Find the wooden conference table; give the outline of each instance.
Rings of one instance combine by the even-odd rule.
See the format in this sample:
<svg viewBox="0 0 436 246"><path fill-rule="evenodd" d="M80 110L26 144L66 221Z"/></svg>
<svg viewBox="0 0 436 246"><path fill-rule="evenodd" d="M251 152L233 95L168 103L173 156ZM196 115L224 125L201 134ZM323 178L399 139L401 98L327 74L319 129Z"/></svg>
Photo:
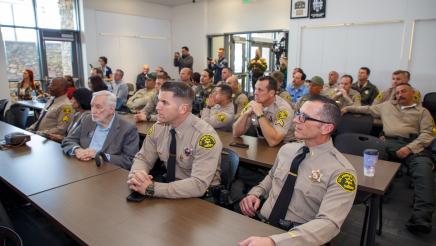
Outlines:
<svg viewBox="0 0 436 246"><path fill-rule="evenodd" d="M0 121L0 137L3 138L5 134L13 132L23 132L31 135L31 141L20 147L6 150L0 150L0 178L7 184L23 195L27 196L45 191L50 189L68 184L91 177L115 170L121 168L113 165L103 165L99 168L96 166L94 161L85 162L79 161L77 159L68 157L63 154L60 144L55 142Z"/></svg>
<svg viewBox="0 0 436 246"><path fill-rule="evenodd" d="M367 234L366 235L366 245L374 245L375 241L376 227L381 199L381 198L386 192L396 173L399 169L401 165L399 163L380 160L377 163L374 177L366 177L363 173L363 157L348 154L344 154L356 170L358 182L358 189L366 192L371 193L369 218ZM281 146L269 147L265 140L259 139L255 137L245 136L238 138L233 137L231 133L218 131L218 134L223 144L223 147L232 149L238 154L242 162L267 168L271 168L273 165L280 147ZM124 118L137 126L138 131L141 136L145 136L147 131L154 123L144 122L136 123L132 115L123 115ZM250 148L240 148L228 145L233 142L236 142L248 144Z"/></svg>
<svg viewBox="0 0 436 246"><path fill-rule="evenodd" d="M36 135L32 134L32 140L23 146L6 150L0 150L0 180L32 203L60 225L80 243L91 245L172 245L235 245L240 241L252 235L265 236L284 232L282 230L246 217L197 198L173 200L167 199L154 199L146 200L140 203L128 203L126 198L130 192L126 183L128 171L110 164L104 164L98 168L93 161L87 162L82 162L64 155L59 144ZM0 121L0 136L16 131L30 133Z"/></svg>

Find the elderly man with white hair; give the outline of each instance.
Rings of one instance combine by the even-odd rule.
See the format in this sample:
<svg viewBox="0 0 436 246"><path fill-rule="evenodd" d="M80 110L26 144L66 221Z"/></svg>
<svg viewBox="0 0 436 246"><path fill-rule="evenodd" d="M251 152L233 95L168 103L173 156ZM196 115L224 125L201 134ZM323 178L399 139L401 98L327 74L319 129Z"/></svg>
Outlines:
<svg viewBox="0 0 436 246"><path fill-rule="evenodd" d="M91 103L91 114L82 119L80 126L63 139L62 146L64 153L75 157L80 160L87 161L92 159L101 154L104 160L117 165L125 169L130 170L134 155L138 152L139 146L139 137L135 126L120 118L115 112L116 100L116 96L108 91L100 91L94 93Z"/></svg>

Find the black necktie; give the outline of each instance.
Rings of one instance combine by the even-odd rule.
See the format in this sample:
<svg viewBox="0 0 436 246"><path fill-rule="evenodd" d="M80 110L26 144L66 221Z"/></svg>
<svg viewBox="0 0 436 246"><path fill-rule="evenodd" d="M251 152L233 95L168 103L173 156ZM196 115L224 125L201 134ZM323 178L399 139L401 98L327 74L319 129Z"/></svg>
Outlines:
<svg viewBox="0 0 436 246"><path fill-rule="evenodd" d="M170 131L171 135L171 141L169 151L169 158L167 164L167 182L171 182L175 181L175 176L176 156L176 133L175 129L171 129Z"/></svg>
<svg viewBox="0 0 436 246"><path fill-rule="evenodd" d="M286 215L293 193L295 184L297 178L298 170L300 163L305 159L306 155L309 151L309 149L307 146L303 146L298 152L302 152L296 156L293 160L290 169L290 173L289 173L280 193L275 203L269 218L270 225L279 226L280 219L284 219Z"/></svg>
<svg viewBox="0 0 436 246"><path fill-rule="evenodd" d="M35 125L34 131L38 131L40 123L42 122L42 120L45 116L49 109L53 104L55 99L53 98L48 104L48 106L42 110L42 112Z"/></svg>

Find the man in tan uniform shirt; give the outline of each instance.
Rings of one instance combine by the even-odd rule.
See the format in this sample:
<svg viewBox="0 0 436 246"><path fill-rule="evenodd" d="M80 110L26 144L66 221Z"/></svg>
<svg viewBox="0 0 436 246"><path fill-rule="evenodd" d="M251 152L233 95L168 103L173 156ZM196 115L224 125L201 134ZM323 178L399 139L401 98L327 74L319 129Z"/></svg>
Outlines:
<svg viewBox="0 0 436 246"><path fill-rule="evenodd" d="M52 80L48 87L48 91L52 97L46 104L42 110L40 115L37 121L28 128L27 130L35 132L42 134L46 133L50 134L54 134L65 135L66 130L70 124L74 111L72 105L70 101L66 95L68 83L63 77L57 77Z"/></svg>
<svg viewBox="0 0 436 246"><path fill-rule="evenodd" d="M390 160L403 162L408 166L414 185L414 202L412 215L405 227L412 232L419 232L430 233L432 225L432 215L434 211L434 179L433 170L434 164L432 161L431 153L426 148L431 144L434 139L431 134L434 124L429 111L413 101L414 90L409 84L403 83L397 85L395 89L398 100L390 100L380 104L370 106L352 107L346 107L341 111L345 112L364 113L373 115L375 117L381 117L383 128L386 149L389 155Z"/></svg>
<svg viewBox="0 0 436 246"><path fill-rule="evenodd" d="M215 130L208 124L191 113L192 103L194 96L193 90L186 84L178 82L167 82L162 85L159 95L159 101L157 106L158 116L158 123L152 126L148 132L141 149L135 157L127 182L130 189L143 195L166 198L180 198L199 197L203 196L209 187L220 185L220 157L222 149L222 144ZM168 183L155 182L149 173L158 158L163 161L167 169L166 179ZM175 153L170 154L173 146Z"/></svg>
<svg viewBox="0 0 436 246"><path fill-rule="evenodd" d="M282 142L282 141L287 142L293 139L293 130L292 117L294 112L289 104L282 98L276 95L277 83L275 79L270 76L264 76L259 78L259 79L255 86L255 100L250 102L244 109L238 119L233 125L233 134L235 137L239 137L247 132L252 126L258 137L264 137L269 146L275 146Z"/></svg>
<svg viewBox="0 0 436 246"><path fill-rule="evenodd" d="M404 83L409 83L409 78L408 80L409 75L408 71L398 70L397 70L392 73L392 78L391 85L392 85L389 89L385 90L377 95L377 96L374 100L373 105L379 104L389 100L395 100L396 93L395 88L397 84ZM414 89L413 102L419 104L421 104L421 94L418 89Z"/></svg>
<svg viewBox="0 0 436 246"><path fill-rule="evenodd" d="M284 81L284 75L282 72L278 71L274 71L271 75L274 79L276 79L278 87L277 91L277 95L278 95L286 101L292 106L292 98L288 91L284 88L283 87L282 85Z"/></svg>
<svg viewBox="0 0 436 246"><path fill-rule="evenodd" d="M287 231L287 232L267 237L251 237L238 244L243 246L254 245L322 245L330 241L340 232L340 228L351 208L356 194L357 184L356 173L353 167L348 161L333 145L331 135L340 119L340 110L331 99L319 96L313 96L306 101L293 119L295 126L295 136L305 142L285 144L280 150L274 165L263 181L249 191L247 196L240 203L240 207L243 214L253 218L259 209L261 196L266 199L258 215L259 219L263 220ZM274 224L274 215L279 208L276 204L281 204L284 210L279 225ZM292 173L291 163L301 154L306 155L297 168L297 173ZM290 200L284 202L282 191L291 194ZM283 184L289 184L287 179L295 179L295 185L287 188ZM290 188L290 192L285 190Z"/></svg>
<svg viewBox="0 0 436 246"><path fill-rule="evenodd" d="M150 122L154 122L157 121L157 115L156 108L158 101L158 95L161 87L163 83L164 83L168 80L168 76L167 72L163 71L162 70L157 76L155 88L152 96L150 100L149 100L144 108L136 114L134 116L137 122L146 121Z"/></svg>
<svg viewBox="0 0 436 246"><path fill-rule="evenodd" d="M236 76L232 76L227 79L226 83L232 88L232 100L234 105L235 111L235 120L239 117L242 111L249 101L247 95L244 94L240 88L237 77Z"/></svg>
<svg viewBox="0 0 436 246"><path fill-rule="evenodd" d="M145 88L136 91L134 95L128 99L126 105L129 109L131 112L135 113L140 110L146 105L148 101L150 101L154 92L156 77L156 73L152 72L153 73L148 73L146 76Z"/></svg>
<svg viewBox="0 0 436 246"><path fill-rule="evenodd" d="M227 85L222 84L217 86L209 97L207 101L206 107L202 110L201 114L201 118L208 123L214 128L218 130L227 131L232 132L232 125L234 121L234 106L231 97L232 93L232 89Z"/></svg>
<svg viewBox="0 0 436 246"><path fill-rule="evenodd" d="M341 109L346 106L361 106L361 97L359 92L351 88L352 83L353 79L351 75L346 74L341 77L340 86L329 90L325 96L327 96L335 101Z"/></svg>

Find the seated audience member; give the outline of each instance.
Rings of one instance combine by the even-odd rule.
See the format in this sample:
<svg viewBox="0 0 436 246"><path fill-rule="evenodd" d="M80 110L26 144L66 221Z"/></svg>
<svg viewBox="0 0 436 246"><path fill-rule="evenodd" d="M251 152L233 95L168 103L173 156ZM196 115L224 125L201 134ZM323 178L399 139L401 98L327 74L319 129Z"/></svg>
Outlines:
<svg viewBox="0 0 436 246"><path fill-rule="evenodd" d="M142 72L137 75L136 84L136 89L137 91L144 88L145 86L146 77L149 72L149 66L148 64L144 64L143 67L143 72Z"/></svg>
<svg viewBox="0 0 436 246"><path fill-rule="evenodd" d="M180 78L180 81L185 83L186 84L191 87L194 85L191 79L192 71L190 68L185 68L181 69L179 74Z"/></svg>
<svg viewBox="0 0 436 246"><path fill-rule="evenodd" d="M271 75L277 82L278 87L277 94L291 105L292 105L292 99L290 95L287 90L282 87L285 78L283 73L279 71L273 71Z"/></svg>
<svg viewBox="0 0 436 246"><path fill-rule="evenodd" d="M334 71L330 71L328 75L328 84L325 84L323 90L325 92L332 89L336 89L337 88L339 84L338 82L339 76L338 72Z"/></svg>
<svg viewBox="0 0 436 246"><path fill-rule="evenodd" d="M193 107L193 113L197 115L200 113L200 112L205 106L207 102L207 99L212 92L214 88L213 82L212 81L213 77L213 73L212 71L208 69L204 69L201 76L200 81L200 85L196 88L194 92L195 94L195 101Z"/></svg>
<svg viewBox="0 0 436 246"><path fill-rule="evenodd" d="M290 95L292 100L292 104L293 104L297 103L298 99L303 96L309 93L309 90L307 86L305 86L304 81L305 83L306 76L305 74L299 71L297 71L293 73L293 79L292 83L289 83L287 89Z"/></svg>
<svg viewBox="0 0 436 246"><path fill-rule="evenodd" d="M108 61L107 57L103 56L101 56L98 61L101 67L100 68L103 74L103 79L105 82L112 81L112 69L108 66L107 65Z"/></svg>
<svg viewBox="0 0 436 246"><path fill-rule="evenodd" d="M359 92L361 96L361 104L364 105L371 105L376 97L379 93L379 92L376 86L369 81L368 78L370 74L370 69L366 67L361 67L359 70L358 77L358 81L352 84L352 89L353 89Z"/></svg>
<svg viewBox="0 0 436 246"><path fill-rule="evenodd" d="M308 80L309 88L309 93L301 97L296 103L294 108L296 111L301 108L301 107L304 103L306 101L312 96L316 95L320 95L324 85L324 82L322 78L318 76L315 76Z"/></svg>
<svg viewBox="0 0 436 246"><path fill-rule="evenodd" d="M264 137L269 146L275 146L283 141L286 142L290 141L293 137L293 130L292 117L294 112L289 104L283 99L276 94L277 86L275 79L269 76L264 76L259 78L258 82L256 83L254 95L254 101L251 101L243 110L240 116L233 125L233 134L235 137L239 137L247 132L250 127L254 128L258 137Z"/></svg>
<svg viewBox="0 0 436 246"><path fill-rule="evenodd" d="M44 94L40 87L39 87L35 84L33 72L32 70L26 69L23 73L23 79L19 84L18 82L17 95L18 100L30 100L34 99L31 97L35 96L39 96Z"/></svg>
<svg viewBox="0 0 436 246"><path fill-rule="evenodd" d="M151 100L152 94L153 96L156 80L156 74L153 72L147 74L144 88L137 91L136 91L134 95L128 99L126 105L132 113L135 113L143 108L147 103L147 102Z"/></svg>
<svg viewBox="0 0 436 246"><path fill-rule="evenodd" d="M71 103L67 96L66 97L68 82L62 77L57 77L52 80L48 87L48 91L52 97L50 99L45 105L37 121L26 130L34 132L38 134L54 134L65 135L67 128L71 121L71 118L74 113Z"/></svg>
<svg viewBox="0 0 436 246"><path fill-rule="evenodd" d="M103 80L100 76L96 75L97 76L91 76L90 79L90 87L91 91L96 92L104 90L108 90L108 88L106 84L105 84Z"/></svg>
<svg viewBox="0 0 436 246"><path fill-rule="evenodd" d="M133 157L137 153L139 144L139 137L135 126L126 121L116 114L115 109L116 103L116 99L115 95L108 91L100 91L93 94L91 105L91 115L87 115L81 120L81 124L63 140L61 146L65 154L73 156L82 161L87 161L96 157L97 153L101 153L104 160L119 166L129 171L132 164Z"/></svg>
<svg viewBox="0 0 436 246"><path fill-rule="evenodd" d="M75 112L69 125L66 130L65 135L55 134L51 134L49 133L45 136L53 141L62 142L63 138L72 132L80 125L82 118L90 114L91 105L92 93L89 89L85 88L79 88L74 91L70 100L73 108Z"/></svg>
<svg viewBox="0 0 436 246"><path fill-rule="evenodd" d="M346 74L341 77L341 81L339 87L335 88L336 89L331 89L331 94L327 96L329 97L335 101L341 109L346 106L361 106L360 93L355 90L351 89L352 82L353 80L352 76Z"/></svg>
<svg viewBox="0 0 436 246"><path fill-rule="evenodd" d="M116 110L118 110L122 108L126 104L129 92L128 89L128 85L122 80L124 75L124 71L120 69L116 69L114 76L114 79L113 92L117 99Z"/></svg>
<svg viewBox="0 0 436 246"><path fill-rule="evenodd" d="M166 71L158 73L156 81L155 90L151 98L147 103L145 107L134 116L137 122L146 121L153 121L151 122L157 121L157 113L156 108L158 101L158 97L160 89L163 83L167 82L168 78L168 75Z"/></svg>
<svg viewBox="0 0 436 246"><path fill-rule="evenodd" d="M70 100L72 97L72 95L76 89L74 83L74 79L73 77L69 75L65 75L64 77L67 81L68 85L67 92L67 96Z"/></svg>
<svg viewBox="0 0 436 246"><path fill-rule="evenodd" d="M295 126L295 136L305 142L291 143L281 146L274 165L262 182L250 190L247 196L240 203L240 207L243 214L250 217L257 217L261 220L285 230L286 232L266 237L249 237L238 245L325 245L337 235L353 204L357 187L356 171L346 158L333 146L331 136L341 117L339 109L331 99L319 96L313 96L305 102L293 119ZM265 198L266 200L260 209L260 198Z"/></svg>
<svg viewBox="0 0 436 246"><path fill-rule="evenodd" d="M378 94L376 98L374 99L373 104L374 105L382 103L388 100L396 100L395 95L396 93L395 88L397 84L404 83L408 83L409 80L408 77L410 74L409 72L401 70L397 70L392 73L392 76L391 87L384 91ZM414 94L413 101L418 104L422 103L421 102L421 94L418 90L414 89Z"/></svg>
<svg viewBox="0 0 436 246"><path fill-rule="evenodd" d="M157 66L155 70L156 74L159 74L161 72L165 72L164 68L160 66Z"/></svg>
<svg viewBox="0 0 436 246"><path fill-rule="evenodd" d="M192 82L193 84L192 89L195 91L197 87L201 85L200 83L201 79L201 74L197 72L194 72L191 77L192 77Z"/></svg>
<svg viewBox="0 0 436 246"><path fill-rule="evenodd" d="M279 70L284 76L284 80L282 84L282 88L286 90L287 85L288 63L287 57L283 56L279 58Z"/></svg>
<svg viewBox="0 0 436 246"><path fill-rule="evenodd" d="M130 189L143 195L166 198L179 198L200 197L204 195L209 188L220 185L220 159L222 148L222 144L216 132L209 124L195 116L191 113L194 94L191 88L184 83L176 82L166 82L161 87L157 108L158 114L158 122L148 132L141 149L134 158L134 162L127 181ZM167 171L164 178L166 182L156 182L149 173L158 158L164 163Z"/></svg>
<svg viewBox="0 0 436 246"><path fill-rule="evenodd" d="M103 73L101 69L96 67L94 67L91 69L91 73L90 77L95 76L101 76L99 77L103 78Z"/></svg>
<svg viewBox="0 0 436 246"><path fill-rule="evenodd" d="M219 59L215 60L211 58L208 61L208 69L212 70L214 72L214 76L213 83L216 84L219 82L224 80L225 81L221 76L222 74L222 70L226 67L228 67L228 62L226 58L225 57L225 52L224 48L218 48L217 52L218 58Z"/></svg>
<svg viewBox="0 0 436 246"><path fill-rule="evenodd" d="M174 59L174 66L175 66L179 68L179 72L184 68L189 68L192 72L194 59L193 58L190 54L189 49L187 46L183 46L181 49L181 57L179 52L175 52Z"/></svg>
<svg viewBox="0 0 436 246"><path fill-rule="evenodd" d="M221 74L221 81L217 84L226 84L227 79L231 77L232 75L233 77L233 73L231 69L232 68L226 67L222 69Z"/></svg>
<svg viewBox="0 0 436 246"><path fill-rule="evenodd" d="M413 207L412 214L406 226L411 232L420 232L429 233L432 228L432 215L434 211L434 185L433 164L431 154L427 148L432 142L434 138L431 135L434 124L431 115L428 110L413 101L414 90L408 83L400 83L395 88L397 100L389 100L377 105L354 107L346 107L341 111L346 112L371 114L375 117L381 118L383 125L384 142L389 155L390 160L403 162L409 168L410 176L413 181L414 185Z"/></svg>
<svg viewBox="0 0 436 246"><path fill-rule="evenodd" d="M232 132L232 125L234 121L234 106L232 100L232 89L227 85L219 85L213 90L212 94L210 94L205 107L201 113L201 118L208 123L214 128L218 130L228 131Z"/></svg>
<svg viewBox="0 0 436 246"><path fill-rule="evenodd" d="M232 100L234 105L235 113L235 120L239 117L243 109L248 103L249 101L247 95L243 93L238 82L238 80L236 76L232 76L227 79L226 83L232 88Z"/></svg>

